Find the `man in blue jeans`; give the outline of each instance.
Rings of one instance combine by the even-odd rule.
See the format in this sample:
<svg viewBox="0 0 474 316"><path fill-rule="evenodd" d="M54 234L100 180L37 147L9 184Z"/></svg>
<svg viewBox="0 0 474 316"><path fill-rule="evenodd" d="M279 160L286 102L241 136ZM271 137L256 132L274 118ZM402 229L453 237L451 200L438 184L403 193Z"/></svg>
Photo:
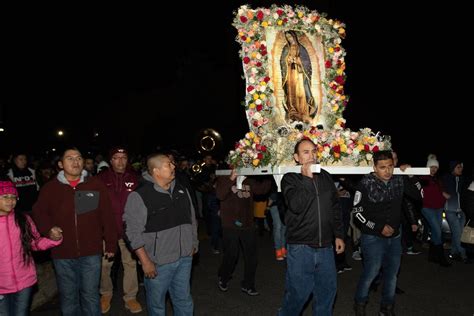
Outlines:
<svg viewBox="0 0 474 316"><path fill-rule="evenodd" d="M190 194L185 185L175 178L175 167L167 154L154 154L148 157L147 164L148 172L143 174L144 182L133 192L128 196L123 217L126 224L125 232L131 247L137 255L141 263L145 278L144 282L146 293L148 315L161 316L166 315L166 295L169 291L173 306L174 315L192 315L194 307L190 289L190 280L193 254L197 251L198 247L196 218Z"/></svg>
<svg viewBox="0 0 474 316"><path fill-rule="evenodd" d="M311 165L317 163L317 147L311 140L304 138L295 144L294 158L301 167L301 174L293 173L286 173L281 182L283 195L287 205L285 220L287 228L287 266L285 292L283 305L279 312L281 316L299 315L312 292L313 294L313 315L324 316L332 315L333 305L337 288L337 275L334 256L333 243L335 244L337 254L344 251L342 214L338 202L337 190L330 174L323 170L317 174L311 173Z"/></svg>
<svg viewBox="0 0 474 316"><path fill-rule="evenodd" d="M33 216L40 232L45 235L49 235L54 225L63 228L63 243L51 250L60 297L62 315L101 315L99 287L101 268L102 254L106 258L112 258L116 250L117 238L117 233L110 200L106 186L97 177L89 177L84 168L84 162L80 151L74 147L69 147L63 153L59 162L59 166L62 170L56 177L45 184L40 191L39 198L33 208Z"/></svg>
<svg viewBox="0 0 474 316"><path fill-rule="evenodd" d="M383 266L383 288L381 306L379 316L394 316L394 299L398 272L402 250L400 234L400 226L403 196L407 195L414 199L421 200L421 184L404 176L393 176L394 163L391 151L379 151L373 154L374 172L364 177L358 185L354 198L354 217L361 223L361 246L363 257L363 271L358 283L355 298L354 309L356 316L365 316L365 308L368 301L369 289L372 282L377 276ZM399 168L404 171L409 165L404 165Z"/></svg>

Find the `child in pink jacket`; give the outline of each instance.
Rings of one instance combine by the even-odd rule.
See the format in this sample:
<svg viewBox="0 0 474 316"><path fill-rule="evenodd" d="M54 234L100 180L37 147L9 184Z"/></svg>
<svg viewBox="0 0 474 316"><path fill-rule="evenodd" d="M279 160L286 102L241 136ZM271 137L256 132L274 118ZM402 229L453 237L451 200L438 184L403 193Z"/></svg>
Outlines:
<svg viewBox="0 0 474 316"><path fill-rule="evenodd" d="M12 182L8 181L0 181L0 315L28 315L29 306L31 298L32 288L37 281L36 270L31 251L40 250L45 250L58 245L62 242L62 231L58 226L51 229L49 238L41 237L36 228L35 224L29 216L20 212L14 212L14 208L17 202L18 196L17 190Z"/></svg>

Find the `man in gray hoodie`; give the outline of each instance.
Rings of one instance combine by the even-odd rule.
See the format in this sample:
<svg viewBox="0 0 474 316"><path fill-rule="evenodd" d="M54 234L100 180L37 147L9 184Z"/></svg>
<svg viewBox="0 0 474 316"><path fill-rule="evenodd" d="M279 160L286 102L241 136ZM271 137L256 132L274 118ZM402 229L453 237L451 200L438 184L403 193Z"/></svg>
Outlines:
<svg viewBox="0 0 474 316"><path fill-rule="evenodd" d="M189 193L183 184L175 179L175 167L166 154L152 154L147 160L147 171L143 175L145 181L133 192L128 196L123 218L126 224L125 232L131 247L135 252L141 263L145 278L144 284L146 289L147 307L149 315L166 315L166 294L169 290L175 315L193 315L193 303L190 291L190 279L192 263L192 255L198 250L197 225L194 210Z"/></svg>

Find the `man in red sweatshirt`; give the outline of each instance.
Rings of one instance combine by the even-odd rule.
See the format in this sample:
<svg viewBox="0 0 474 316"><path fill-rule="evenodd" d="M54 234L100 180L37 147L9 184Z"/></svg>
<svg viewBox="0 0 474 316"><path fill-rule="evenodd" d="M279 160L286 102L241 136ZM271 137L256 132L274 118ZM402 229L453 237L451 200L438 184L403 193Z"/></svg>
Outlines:
<svg viewBox="0 0 474 316"><path fill-rule="evenodd" d="M60 295L62 315L101 315L99 299L99 289L102 254L109 258L113 257L116 250L117 238L116 226L109 196L107 189L97 177L87 177L87 173L83 168L83 159L79 150L74 147L69 147L63 153L59 162L59 167L63 169L56 177L44 185L40 192L39 198L33 208L33 216L42 235L48 235L52 228L56 226L63 228L63 243L51 251Z"/></svg>

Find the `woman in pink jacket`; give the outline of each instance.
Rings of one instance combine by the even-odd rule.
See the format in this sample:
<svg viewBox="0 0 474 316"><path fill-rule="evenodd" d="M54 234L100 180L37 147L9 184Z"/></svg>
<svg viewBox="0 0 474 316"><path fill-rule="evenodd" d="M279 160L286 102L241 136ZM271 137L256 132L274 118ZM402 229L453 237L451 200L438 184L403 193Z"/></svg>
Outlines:
<svg viewBox="0 0 474 316"><path fill-rule="evenodd" d="M54 227L51 231L49 238L41 237L30 217L22 212L13 212L18 198L18 194L16 189L12 182L8 181L0 181L0 291L0 315L11 315L18 316L28 315L29 307L33 285L37 282L35 264L32 257L31 251L38 250L45 250L58 245L62 242L62 230L58 227Z"/></svg>

